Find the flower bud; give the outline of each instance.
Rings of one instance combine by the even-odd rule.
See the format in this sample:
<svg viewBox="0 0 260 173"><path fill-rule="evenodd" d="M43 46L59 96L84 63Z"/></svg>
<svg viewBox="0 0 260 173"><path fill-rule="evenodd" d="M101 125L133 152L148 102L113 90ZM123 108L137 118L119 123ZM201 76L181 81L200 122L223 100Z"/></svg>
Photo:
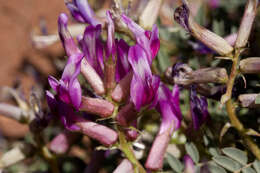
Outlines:
<svg viewBox="0 0 260 173"><path fill-rule="evenodd" d="M73 143L77 136L76 134L68 131L65 131L59 134L55 137L52 140L49 145L50 150L57 154L63 154L67 152L71 144Z"/></svg>
<svg viewBox="0 0 260 173"><path fill-rule="evenodd" d="M212 67L214 68L205 68L194 71L191 74L191 82L194 83L223 83L227 82L228 78L228 76L225 68L216 68Z"/></svg>
<svg viewBox="0 0 260 173"><path fill-rule="evenodd" d="M162 0L150 0L143 11L141 15L140 14L139 22L141 26L148 29L152 28L153 24L156 22L160 9L160 8L162 4Z"/></svg>
<svg viewBox="0 0 260 173"><path fill-rule="evenodd" d="M80 129L81 132L86 135L94 139L95 139L105 146L110 146L116 142L118 137L118 134L113 130L105 126L89 121L84 121L80 122L77 122L76 124Z"/></svg>
<svg viewBox="0 0 260 173"><path fill-rule="evenodd" d="M239 99L238 97L240 103L242 107L253 108L259 108L260 106L260 104L255 104L256 96L257 98L258 94L243 94L239 95Z"/></svg>
<svg viewBox="0 0 260 173"><path fill-rule="evenodd" d="M162 168L163 164L164 155L168 146L168 144L170 140L171 136L171 132L170 127L169 129L165 131L162 133L158 133L158 134L155 139L152 146L145 164L145 167L150 170L157 170Z"/></svg>
<svg viewBox="0 0 260 173"><path fill-rule="evenodd" d="M105 88L102 80L93 67L88 63L86 59L83 58L82 60L81 67L81 72L85 78L91 86L95 92L95 93L99 95L103 95L105 92Z"/></svg>
<svg viewBox="0 0 260 173"><path fill-rule="evenodd" d="M235 45L236 48L244 48L247 43L249 36L251 32L252 26L257 12L258 0L248 0L247 3L242 20L239 28L238 35Z"/></svg>
<svg viewBox="0 0 260 173"><path fill-rule="evenodd" d="M96 98L84 97L83 95L82 99L82 103L80 107L81 112L82 111L85 111L89 113L95 114L102 117L106 117L111 116L114 110L114 105L111 103L107 101L102 99Z"/></svg>
<svg viewBox="0 0 260 173"><path fill-rule="evenodd" d="M247 58L240 61L240 69L241 73L248 74L256 73L260 73L260 58L258 57L254 57L250 58Z"/></svg>
<svg viewBox="0 0 260 173"><path fill-rule="evenodd" d="M134 169L130 161L126 159L124 159L113 172L114 173L124 173L122 172L129 173L134 173Z"/></svg>
<svg viewBox="0 0 260 173"><path fill-rule="evenodd" d="M226 40L214 33L196 23L192 16L190 15L190 11L187 4L185 0L183 0L183 5L177 8L174 13L174 18L182 27L196 38L206 45L208 47L215 51L221 55L226 55L230 54L233 50L233 47L229 45L229 44Z"/></svg>
<svg viewBox="0 0 260 173"><path fill-rule="evenodd" d="M204 68L194 71L186 64L176 64L173 68L172 72L174 83L181 85L187 85L205 83L223 83L227 82L228 78L228 76L226 70L223 68L209 67L211 68ZM170 70L167 70L166 76L167 75L169 75Z"/></svg>

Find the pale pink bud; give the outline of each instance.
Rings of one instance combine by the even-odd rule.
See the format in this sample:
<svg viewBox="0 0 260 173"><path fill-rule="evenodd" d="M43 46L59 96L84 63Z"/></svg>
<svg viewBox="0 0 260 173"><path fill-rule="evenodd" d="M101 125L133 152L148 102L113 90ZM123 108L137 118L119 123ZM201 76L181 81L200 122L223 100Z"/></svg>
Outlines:
<svg viewBox="0 0 260 173"><path fill-rule="evenodd" d="M129 160L125 159L124 159L113 172L114 173L134 173L134 168Z"/></svg>
<svg viewBox="0 0 260 173"><path fill-rule="evenodd" d="M113 130L105 126L98 124L94 122L88 121L84 121L82 122L78 122L76 123L77 125L80 129L79 131L88 136L98 141L105 146L110 146L116 142L118 137L118 134Z"/></svg>
<svg viewBox="0 0 260 173"><path fill-rule="evenodd" d="M108 101L101 99L97 98L85 97L83 95L81 105L79 109L82 111L87 111L85 112L91 113L97 115L101 117L107 117L111 116L114 110L114 105Z"/></svg>
<svg viewBox="0 0 260 173"><path fill-rule="evenodd" d="M105 92L105 88L102 80L93 67L89 64L85 58L82 59L81 68L81 72L85 78L91 86L95 92L95 93L99 95L103 95Z"/></svg>
<svg viewBox="0 0 260 173"><path fill-rule="evenodd" d="M54 137L50 143L49 148L52 151L57 154L63 154L67 152L70 146L75 140L77 138L77 134L67 131L65 131L59 134L55 137Z"/></svg>
<svg viewBox="0 0 260 173"><path fill-rule="evenodd" d="M248 58L241 60L239 66L240 64L240 72L245 73L243 74L259 73L260 73L260 58L258 57L251 57L253 58Z"/></svg>
<svg viewBox="0 0 260 173"><path fill-rule="evenodd" d="M255 104L255 101L258 95L259 94L243 94L239 95L239 101L242 107L253 108L259 108L260 106L260 104Z"/></svg>
<svg viewBox="0 0 260 173"><path fill-rule="evenodd" d="M170 129L166 130L162 133L158 133L154 141L145 164L145 167L150 170L157 170L161 169L163 165L163 161L166 150L168 146L169 142L171 138L171 129L169 128Z"/></svg>

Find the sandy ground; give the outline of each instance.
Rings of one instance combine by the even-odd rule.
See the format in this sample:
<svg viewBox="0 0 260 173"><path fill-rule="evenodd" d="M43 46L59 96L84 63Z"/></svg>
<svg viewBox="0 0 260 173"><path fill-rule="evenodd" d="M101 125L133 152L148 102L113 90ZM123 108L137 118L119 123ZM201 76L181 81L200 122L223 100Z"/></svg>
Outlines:
<svg viewBox="0 0 260 173"><path fill-rule="evenodd" d="M9 1L0 0L0 66L0 86L13 86L17 80L21 80L22 88L27 92L35 85L36 81L23 70L27 63L37 67L44 76L46 76L53 73L54 71L51 65L51 61L43 53L33 49L30 39L30 35L33 29L39 27L40 19L44 18L50 31L57 29L57 21L58 15L62 12L68 12L64 4L63 0L7 0ZM22 136L27 131L27 127L12 123L9 119L3 118L0 115L0 124L1 132L8 136ZM61 54L63 50L60 44L58 44L52 48L44 51L54 57Z"/></svg>

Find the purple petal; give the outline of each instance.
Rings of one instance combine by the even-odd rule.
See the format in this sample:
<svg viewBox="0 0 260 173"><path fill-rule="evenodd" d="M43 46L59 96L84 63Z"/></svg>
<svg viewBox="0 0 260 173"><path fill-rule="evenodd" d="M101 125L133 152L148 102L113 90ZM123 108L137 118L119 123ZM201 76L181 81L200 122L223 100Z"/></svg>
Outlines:
<svg viewBox="0 0 260 173"><path fill-rule="evenodd" d="M156 94L159 84L159 78L155 76L152 75L152 74L146 54L144 50L141 46L137 45L131 47L128 54L129 60L129 62L132 67L134 74L132 79L130 92L131 100L135 105L137 110L138 110L143 106L151 103Z"/></svg>
<svg viewBox="0 0 260 173"><path fill-rule="evenodd" d="M150 41L150 46L152 54L152 59L156 56L160 48L160 44L159 35L158 29L156 25L153 25L151 36Z"/></svg>
<svg viewBox="0 0 260 173"><path fill-rule="evenodd" d="M116 72L116 81L118 82L130 71L131 67L128 60L128 56L129 46L124 40L120 39L119 42L116 43L117 47L117 55Z"/></svg>
<svg viewBox="0 0 260 173"><path fill-rule="evenodd" d="M66 14L65 13L61 13L58 20L58 25L59 35L62 42L62 43L67 55L70 56L74 54L78 54L82 52L78 49L78 48L73 39L67 28L68 18Z"/></svg>
<svg viewBox="0 0 260 173"><path fill-rule="evenodd" d="M158 30L155 24L153 27L152 32L148 31L146 31L140 26L133 21L125 15L124 14L121 16L123 21L134 34L135 36L136 42L141 46L142 46L145 51L146 52L149 64L151 65L153 59L156 55L158 52L160 45Z"/></svg>
<svg viewBox="0 0 260 173"><path fill-rule="evenodd" d="M116 52L114 33L115 35L115 28L114 24L110 11L107 11L106 14L108 24L107 39L107 45L108 57L111 56L112 56L113 60L115 60L115 50Z"/></svg>
<svg viewBox="0 0 260 173"><path fill-rule="evenodd" d="M195 87L193 86L191 87L190 98L190 106L193 123L193 126L195 130L198 130L202 124L206 121L209 116L208 109L207 99L204 97L198 97L196 91Z"/></svg>
<svg viewBox="0 0 260 173"><path fill-rule="evenodd" d="M100 76L103 76L104 63L103 62L103 46L100 40L99 39L101 32L101 25L93 26L89 25L91 26L86 27L84 34L84 38L79 41L86 58L88 62L97 72Z"/></svg>
<svg viewBox="0 0 260 173"><path fill-rule="evenodd" d="M135 75L141 76L139 77L145 81L148 76L152 76L152 74L148 60L147 56L143 48L139 45L135 45L135 46L130 47L128 55L128 59L130 64L131 65Z"/></svg>
<svg viewBox="0 0 260 173"><path fill-rule="evenodd" d="M93 26L95 26L99 24L101 24L96 18L95 14L88 3L88 1L86 0L73 0L73 2L68 2L66 3L67 7L70 11L72 15L75 19L76 20L80 22L84 22L88 23Z"/></svg>
<svg viewBox="0 0 260 173"><path fill-rule="evenodd" d="M188 21L189 19L190 11L187 5L185 4L183 4L183 5L177 8L174 13L174 20L178 22L186 31L190 31L189 25L189 21Z"/></svg>
<svg viewBox="0 0 260 173"><path fill-rule="evenodd" d="M58 91L59 81L55 78L53 76L49 76L48 79L49 84L53 90L57 92Z"/></svg>
<svg viewBox="0 0 260 173"><path fill-rule="evenodd" d="M74 19L79 22L84 23L85 21L78 9L74 4L75 3L67 2L66 1L66 5Z"/></svg>
<svg viewBox="0 0 260 173"><path fill-rule="evenodd" d="M158 103L156 107L159 113L160 112L162 117L162 121L159 134L163 133L168 130L171 129L171 133L172 132L180 127L182 117L180 109L179 100L179 88L176 86L174 86L173 93L171 93L170 89L166 87L162 82L158 90Z"/></svg>

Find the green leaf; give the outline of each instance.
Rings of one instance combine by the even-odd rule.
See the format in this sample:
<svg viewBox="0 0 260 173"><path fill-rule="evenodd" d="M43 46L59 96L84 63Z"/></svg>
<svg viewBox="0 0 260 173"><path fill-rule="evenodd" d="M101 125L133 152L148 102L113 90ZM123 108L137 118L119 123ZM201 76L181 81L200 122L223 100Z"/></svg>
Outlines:
<svg viewBox="0 0 260 173"><path fill-rule="evenodd" d="M184 167L184 165L175 157L169 153L168 152L166 157L169 164L172 169L178 173L181 173L183 171Z"/></svg>
<svg viewBox="0 0 260 173"><path fill-rule="evenodd" d="M208 165L208 169L210 173L228 173L224 170L226 169L223 169L223 168L213 164L208 164L207 167Z"/></svg>
<svg viewBox="0 0 260 173"><path fill-rule="evenodd" d="M242 173L256 173L256 171L253 171L255 170L250 167L246 167L248 168L243 168L242 171Z"/></svg>
<svg viewBox="0 0 260 173"><path fill-rule="evenodd" d="M158 54L158 58L159 68L161 72L164 72L171 64L169 58L165 49L160 49L159 53Z"/></svg>
<svg viewBox="0 0 260 173"><path fill-rule="evenodd" d="M255 104L260 104L260 94L258 94L255 100Z"/></svg>
<svg viewBox="0 0 260 173"><path fill-rule="evenodd" d="M227 148L222 149L223 153L234 160L235 160L242 164L242 165L246 165L248 160L247 155L243 151L236 148L229 147Z"/></svg>
<svg viewBox="0 0 260 173"><path fill-rule="evenodd" d="M186 143L185 146L185 148L187 152L195 163L198 163L199 161L199 153L197 147L192 143Z"/></svg>
<svg viewBox="0 0 260 173"><path fill-rule="evenodd" d="M236 171L242 167L241 164L240 164L237 162L225 156L216 156L218 157L213 157L213 160L219 165L230 171Z"/></svg>
<svg viewBox="0 0 260 173"><path fill-rule="evenodd" d="M253 164L253 166L257 173L260 173L260 161L259 160L255 160Z"/></svg>

